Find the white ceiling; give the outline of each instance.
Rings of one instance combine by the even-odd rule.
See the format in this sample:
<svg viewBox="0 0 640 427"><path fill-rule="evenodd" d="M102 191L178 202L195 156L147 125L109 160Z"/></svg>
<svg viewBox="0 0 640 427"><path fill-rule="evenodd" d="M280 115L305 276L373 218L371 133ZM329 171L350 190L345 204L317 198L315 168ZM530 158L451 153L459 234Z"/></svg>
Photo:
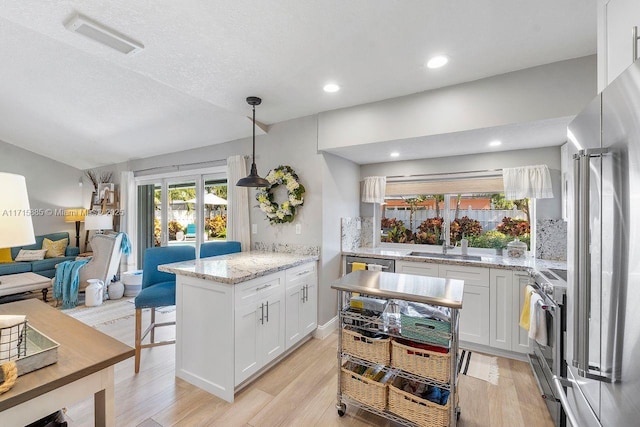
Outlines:
<svg viewBox="0 0 640 427"><path fill-rule="evenodd" d="M252 95L263 97L263 104L257 108L257 120L268 124L329 110L391 98L548 63L595 53L596 39L595 0L542 0L531 2L508 0L469 0L452 2L429 0L330 0L316 1L182 0L178 1L78 0L0 0L0 139L81 169L234 140L251 135L250 110L244 99ZM136 55L126 56L65 29L64 24L78 11L144 44L145 48ZM425 70L424 61L436 52L450 55L450 65L438 70ZM333 80L343 87L337 94L323 93L322 85Z"/></svg>

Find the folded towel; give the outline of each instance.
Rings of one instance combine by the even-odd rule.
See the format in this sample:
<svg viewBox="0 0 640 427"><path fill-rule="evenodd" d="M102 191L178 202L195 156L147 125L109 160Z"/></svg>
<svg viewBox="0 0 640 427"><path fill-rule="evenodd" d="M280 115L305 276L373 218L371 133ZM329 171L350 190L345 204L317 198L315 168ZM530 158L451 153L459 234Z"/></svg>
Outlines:
<svg viewBox="0 0 640 427"><path fill-rule="evenodd" d="M537 343L543 346L546 346L548 341L547 336L546 313L542 306L543 302L541 299L540 302L535 305L535 315L537 327L536 328L535 339Z"/></svg>
<svg viewBox="0 0 640 427"><path fill-rule="evenodd" d="M352 271L362 270L366 270L367 266L367 264L365 263L357 262L353 262L352 265Z"/></svg>
<svg viewBox="0 0 640 427"><path fill-rule="evenodd" d="M542 301L542 298L536 292L532 292L530 299L530 326L528 335L530 339L535 340L538 326L539 326L537 312L537 308L538 302Z"/></svg>
<svg viewBox="0 0 640 427"><path fill-rule="evenodd" d="M519 324L520 327L528 331L530 327L530 302L531 294L535 291L531 285L527 285L524 290L524 301L521 313Z"/></svg>
<svg viewBox="0 0 640 427"><path fill-rule="evenodd" d="M382 265L374 264L368 264L367 267L368 270L373 271L381 271L383 270Z"/></svg>
<svg viewBox="0 0 640 427"><path fill-rule="evenodd" d="M88 259L81 259L76 261L65 261L57 265L53 286L53 295L55 299L64 301L62 307L64 309L74 308L77 304L79 281L79 269L90 260Z"/></svg>

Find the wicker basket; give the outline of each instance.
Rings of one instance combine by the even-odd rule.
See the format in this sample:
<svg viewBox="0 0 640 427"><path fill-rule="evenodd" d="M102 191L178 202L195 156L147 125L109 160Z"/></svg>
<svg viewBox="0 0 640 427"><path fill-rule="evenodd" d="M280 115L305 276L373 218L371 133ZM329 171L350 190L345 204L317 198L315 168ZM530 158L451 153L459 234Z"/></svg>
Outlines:
<svg viewBox="0 0 640 427"><path fill-rule="evenodd" d="M388 394L388 407L389 411L421 426L428 427L448 427L450 424L450 401L445 405L440 405L406 392L390 384Z"/></svg>
<svg viewBox="0 0 640 427"><path fill-rule="evenodd" d="M380 410L386 409L388 390L388 385L377 382L371 379L366 378L352 371L348 370L342 367L341 383L342 393L360 402Z"/></svg>
<svg viewBox="0 0 640 427"><path fill-rule="evenodd" d="M401 314L401 335L408 338L431 343L442 346L449 346L449 340L446 336L451 333L451 326L450 322L441 321L433 319L420 317L414 317Z"/></svg>
<svg viewBox="0 0 640 427"><path fill-rule="evenodd" d="M373 339L347 329L343 329L342 334L342 351L349 354L377 364L389 365L390 359L390 338L382 339Z"/></svg>
<svg viewBox="0 0 640 427"><path fill-rule="evenodd" d="M448 382L450 375L450 353L440 353L412 347L400 343L396 341L391 342L392 347L391 366L396 367L411 373L443 382Z"/></svg>

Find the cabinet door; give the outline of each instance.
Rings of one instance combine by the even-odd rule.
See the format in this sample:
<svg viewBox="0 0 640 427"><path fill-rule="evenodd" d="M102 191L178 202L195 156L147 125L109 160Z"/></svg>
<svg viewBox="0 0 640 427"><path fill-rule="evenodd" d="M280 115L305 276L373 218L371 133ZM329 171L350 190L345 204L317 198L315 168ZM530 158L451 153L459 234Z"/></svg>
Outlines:
<svg viewBox="0 0 640 427"><path fill-rule="evenodd" d="M302 300L304 293L304 286L296 282L295 284L287 287L286 292L286 322L285 327L286 349L288 349L302 338L301 324L302 320L302 313L303 307Z"/></svg>
<svg viewBox="0 0 640 427"><path fill-rule="evenodd" d="M261 355L259 358L262 366L268 363L284 352L285 348L285 298L282 292L274 292L263 300L264 306L264 316L259 329L259 340L260 344L259 351Z"/></svg>
<svg viewBox="0 0 640 427"><path fill-rule="evenodd" d="M306 296L305 300L303 304L300 327L301 328L303 337L314 331L317 327L317 306L318 300L317 296L318 290L317 281L317 277L314 275L312 279L307 283Z"/></svg>
<svg viewBox="0 0 640 427"><path fill-rule="evenodd" d="M463 298L463 308L460 312L460 317L459 336L460 340L489 346L489 287L470 285L465 284Z"/></svg>
<svg viewBox="0 0 640 427"><path fill-rule="evenodd" d="M512 332L512 328L518 325L513 323L512 307L513 305L513 274L511 270L495 269L490 269L490 346L507 350L511 350Z"/></svg>
<svg viewBox="0 0 640 427"><path fill-rule="evenodd" d="M260 361L259 343L260 321L260 303L256 311L256 303L253 302L235 307L235 342L234 346L235 350L235 380L234 382L236 386L249 377L258 371L261 366ZM219 349L216 351L224 351L224 349Z"/></svg>
<svg viewBox="0 0 640 427"><path fill-rule="evenodd" d="M530 277L526 272L518 271L513 271L513 292L512 296L513 300L512 307L513 307L512 316L512 329L511 350L522 353L529 353L530 351L529 340L527 331L519 327L520 316L525 297L524 292L527 285L530 281Z"/></svg>
<svg viewBox="0 0 640 427"><path fill-rule="evenodd" d="M606 21L606 30L602 36L606 36L605 54L607 65L607 84L611 83L617 77L635 61L632 55L633 46L632 31L633 26L640 26L640 2L637 0L610 0L604 6L604 18ZM599 58L603 53L598 51Z"/></svg>
<svg viewBox="0 0 640 427"><path fill-rule="evenodd" d="M435 277L439 277L439 265L436 263L416 262L406 261L397 261L395 267L396 273L411 274Z"/></svg>

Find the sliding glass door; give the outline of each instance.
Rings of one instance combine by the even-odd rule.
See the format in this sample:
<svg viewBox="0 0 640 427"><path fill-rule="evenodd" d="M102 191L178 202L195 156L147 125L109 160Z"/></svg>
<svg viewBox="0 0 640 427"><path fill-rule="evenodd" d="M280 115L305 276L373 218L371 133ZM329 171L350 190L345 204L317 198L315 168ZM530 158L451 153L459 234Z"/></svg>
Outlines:
<svg viewBox="0 0 640 427"><path fill-rule="evenodd" d="M226 240L226 208L227 184L225 174L221 171L177 176L166 175L158 178L137 178L138 194L137 234L138 246L138 265L142 266L145 248L174 245L193 245L198 253L200 244L208 240Z"/></svg>

